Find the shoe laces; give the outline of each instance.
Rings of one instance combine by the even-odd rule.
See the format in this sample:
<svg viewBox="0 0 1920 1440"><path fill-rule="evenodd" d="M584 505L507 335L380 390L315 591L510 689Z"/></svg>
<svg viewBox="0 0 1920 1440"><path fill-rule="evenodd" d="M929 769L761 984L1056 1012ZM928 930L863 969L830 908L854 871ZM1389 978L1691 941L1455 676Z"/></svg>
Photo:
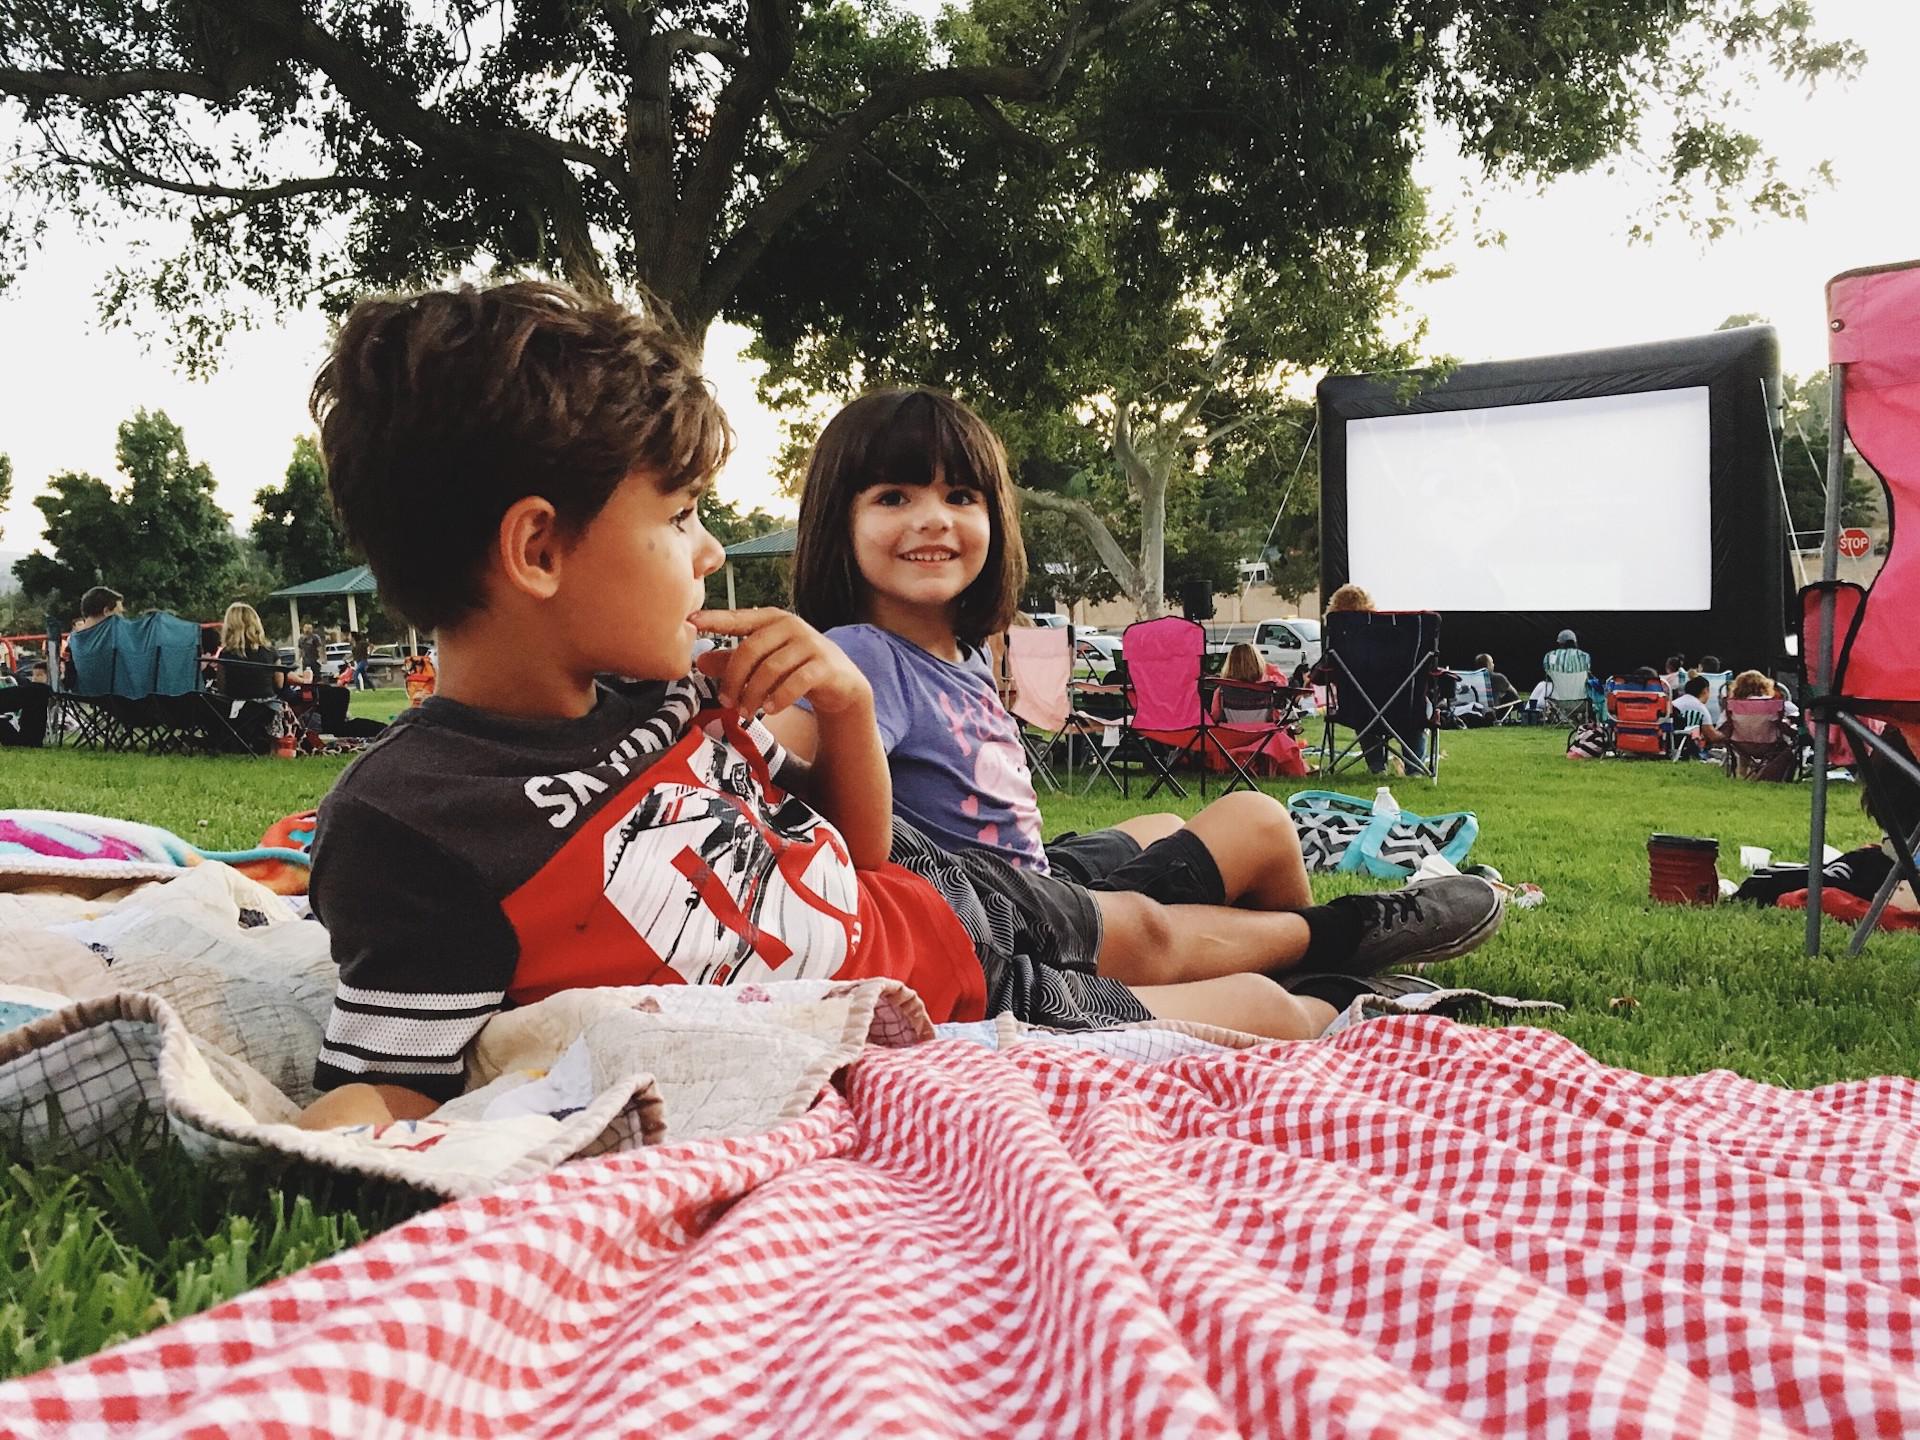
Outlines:
<svg viewBox="0 0 1920 1440"><path fill-rule="evenodd" d="M1416 890L1404 888L1400 890L1372 896L1378 908L1376 922L1379 929L1390 929L1397 925L1409 925L1425 919L1421 902L1422 898Z"/></svg>

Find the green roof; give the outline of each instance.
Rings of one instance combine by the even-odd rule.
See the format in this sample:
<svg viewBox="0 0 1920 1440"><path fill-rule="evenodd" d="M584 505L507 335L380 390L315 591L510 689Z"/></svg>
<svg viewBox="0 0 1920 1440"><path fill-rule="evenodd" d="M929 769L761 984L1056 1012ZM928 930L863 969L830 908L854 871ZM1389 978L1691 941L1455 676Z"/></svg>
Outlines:
<svg viewBox="0 0 1920 1440"><path fill-rule="evenodd" d="M361 565L335 574L273 591L270 598L323 598L350 595L370 595L376 592L377 586L369 566Z"/></svg>
<svg viewBox="0 0 1920 1440"><path fill-rule="evenodd" d="M754 537L725 548L724 553L728 559L788 556L794 553L798 528L788 528L760 536Z"/></svg>

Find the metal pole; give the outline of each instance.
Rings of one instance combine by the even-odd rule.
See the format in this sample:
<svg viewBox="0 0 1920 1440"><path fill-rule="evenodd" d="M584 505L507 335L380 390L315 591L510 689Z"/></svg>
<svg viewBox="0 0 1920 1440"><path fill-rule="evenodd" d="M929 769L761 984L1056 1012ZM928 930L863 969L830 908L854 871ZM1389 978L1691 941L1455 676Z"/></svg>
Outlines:
<svg viewBox="0 0 1920 1440"><path fill-rule="evenodd" d="M731 611L737 608L735 586L735 577L730 559L724 566L726 585L727 608Z"/></svg>
<svg viewBox="0 0 1920 1440"><path fill-rule="evenodd" d="M1820 950L1826 807L1827 733L1831 720L1818 705L1831 687L1835 623L1834 596L1830 586L1837 577L1838 542L1844 485L1845 407L1844 379L1846 366L1835 362L1830 371L1829 444L1825 520L1822 555L1820 612L1808 707L1814 719L1813 750L1813 781L1809 844L1806 935L1806 954L1816 955Z"/></svg>

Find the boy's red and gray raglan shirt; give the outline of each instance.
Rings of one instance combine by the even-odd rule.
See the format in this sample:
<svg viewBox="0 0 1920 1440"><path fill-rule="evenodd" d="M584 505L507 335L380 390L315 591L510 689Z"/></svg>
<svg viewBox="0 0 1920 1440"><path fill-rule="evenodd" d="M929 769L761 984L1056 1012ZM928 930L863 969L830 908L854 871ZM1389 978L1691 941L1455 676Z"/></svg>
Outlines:
<svg viewBox="0 0 1920 1440"><path fill-rule="evenodd" d="M525 720L477 710L437 696L403 715L343 775L321 806L309 893L315 915L327 926L340 975L315 1078L320 1090L357 1080L402 1085L441 1100L460 1092L466 1046L498 1009L576 987L888 975L914 986L937 1021L982 1015L987 989L977 941L933 885L897 865L856 872L839 832L777 783L786 755L758 721L744 725L715 706L711 680L697 676L622 693L602 688L594 711L575 721Z"/></svg>

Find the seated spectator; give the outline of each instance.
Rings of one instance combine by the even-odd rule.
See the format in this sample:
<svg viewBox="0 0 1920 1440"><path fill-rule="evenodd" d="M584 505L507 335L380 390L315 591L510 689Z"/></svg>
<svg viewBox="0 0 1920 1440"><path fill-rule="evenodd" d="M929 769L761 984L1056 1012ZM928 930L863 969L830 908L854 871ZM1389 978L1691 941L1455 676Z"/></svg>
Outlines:
<svg viewBox="0 0 1920 1440"><path fill-rule="evenodd" d="M1563 629L1558 634L1555 648L1543 657L1542 668L1550 674L1557 672L1576 675L1589 672L1591 668L1591 656L1579 647L1576 633L1570 629Z"/></svg>
<svg viewBox="0 0 1920 1440"><path fill-rule="evenodd" d="M1268 679L1266 666L1258 649L1251 644L1241 643L1233 646L1227 656L1211 701L1210 718L1214 721L1231 724L1257 724L1267 722L1271 717L1273 696L1263 685Z"/></svg>
<svg viewBox="0 0 1920 1440"><path fill-rule="evenodd" d="M1747 670L1737 674L1727 687L1726 700L1738 700L1774 697L1781 692L1771 679L1759 671ZM1698 730L1700 739L1707 744L1722 744L1727 739L1724 730L1709 723L1702 723ZM1703 698L1707 682L1704 675L1695 677L1702 687ZM1706 665L1703 658L1702 669Z"/></svg>
<svg viewBox="0 0 1920 1440"><path fill-rule="evenodd" d="M1347 583L1337 588L1327 600L1326 613L1362 612L1371 613L1377 608L1369 592L1357 584ZM1388 772L1389 743L1385 729L1377 726L1362 738L1361 748L1370 771L1376 775ZM1426 756L1426 731L1420 730L1413 735L1399 737L1415 757L1424 763ZM1316 681L1324 681L1331 675L1324 659L1312 675ZM1393 757L1393 765L1398 773L1400 765L1399 757Z"/></svg>
<svg viewBox="0 0 1920 1440"><path fill-rule="evenodd" d="M42 661L33 663L24 681L0 687L0 747L36 747L44 744L48 721L48 711L52 693L46 663Z"/></svg>
<svg viewBox="0 0 1920 1440"><path fill-rule="evenodd" d="M228 608L223 621L218 659L218 690L229 699L270 701L276 699L287 682L287 671L277 668L278 654L268 642L260 617L252 606L244 602L235 602Z"/></svg>
<svg viewBox="0 0 1920 1440"><path fill-rule="evenodd" d="M1680 694L1674 698L1672 705L1673 726L1676 735L1693 732L1710 724L1710 712L1705 699L1710 684L1704 676L1693 676L1684 682Z"/></svg>
<svg viewBox="0 0 1920 1440"><path fill-rule="evenodd" d="M1519 702L1521 697L1507 676L1497 670L1493 656L1482 652L1474 658L1475 667L1487 671L1490 677L1490 700L1496 710Z"/></svg>
<svg viewBox="0 0 1920 1440"><path fill-rule="evenodd" d="M1544 679L1533 687L1521 709L1523 723L1535 724L1542 723L1550 708L1552 686L1550 681Z"/></svg>
<svg viewBox="0 0 1920 1440"><path fill-rule="evenodd" d="M82 596L79 614L69 628L69 633L77 633L91 628L109 616L125 613L124 598L120 593L101 584L87 590ZM74 670L68 637L61 637L61 656L63 684L69 690L77 688L77 678Z"/></svg>
<svg viewBox="0 0 1920 1440"><path fill-rule="evenodd" d="M1687 682L1691 677L1686 667L1684 657L1677 653L1668 657L1660 678L1671 694L1677 697L1682 693Z"/></svg>

